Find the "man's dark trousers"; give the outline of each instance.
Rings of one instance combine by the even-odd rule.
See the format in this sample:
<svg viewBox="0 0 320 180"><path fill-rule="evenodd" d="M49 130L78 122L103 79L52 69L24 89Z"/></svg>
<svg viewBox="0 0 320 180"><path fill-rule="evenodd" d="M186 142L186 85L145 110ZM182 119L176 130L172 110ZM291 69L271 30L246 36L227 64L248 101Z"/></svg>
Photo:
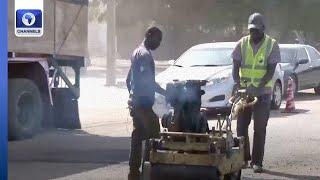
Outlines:
<svg viewBox="0 0 320 180"><path fill-rule="evenodd" d="M141 165L142 149L142 142L143 140L147 140L151 138L157 138L159 137L160 127L159 120L157 116L154 112L152 108L153 107L134 107L133 110L133 129L131 138L131 148L129 161L130 171L138 171Z"/></svg>
<svg viewBox="0 0 320 180"><path fill-rule="evenodd" d="M270 113L271 97L270 95L263 95L258 97L258 101L253 107L244 109L244 111L239 114L237 121L237 135L240 136L244 136L246 140L245 145L245 160L247 161L252 160L251 163L252 164L263 166L262 165L264 154L264 150L266 133L266 129ZM248 128L250 124L252 116L253 116L254 124L254 134L253 141L252 158L251 160L250 151L250 146L248 134Z"/></svg>

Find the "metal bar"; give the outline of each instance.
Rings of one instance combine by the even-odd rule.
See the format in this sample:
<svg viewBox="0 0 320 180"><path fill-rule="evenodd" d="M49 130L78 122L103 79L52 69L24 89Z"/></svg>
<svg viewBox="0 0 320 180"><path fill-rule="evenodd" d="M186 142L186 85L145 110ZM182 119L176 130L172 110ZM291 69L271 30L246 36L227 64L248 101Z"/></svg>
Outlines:
<svg viewBox="0 0 320 180"><path fill-rule="evenodd" d="M77 88L71 83L66 75L62 70L60 66L58 64L54 58L50 58L51 60L51 62L54 68L56 68L58 72L60 77L63 79L67 86L68 86L75 97L77 100L80 96L80 92L79 88Z"/></svg>
<svg viewBox="0 0 320 180"><path fill-rule="evenodd" d="M161 147L165 149L173 150L192 151L197 151L208 152L209 150L209 144L207 143L194 143L176 142L165 142L165 141L161 143Z"/></svg>
<svg viewBox="0 0 320 180"><path fill-rule="evenodd" d="M178 136L182 137L180 136L184 137L188 135L190 136L199 137L205 137L209 138L210 136L208 134L192 133L176 132L161 132L160 135L163 136Z"/></svg>
<svg viewBox="0 0 320 180"><path fill-rule="evenodd" d="M81 5L85 5L88 6L89 2L89 0L57 0L57 1L69 3Z"/></svg>
<svg viewBox="0 0 320 180"><path fill-rule="evenodd" d="M54 83L57 73L57 68L56 70L55 68L54 73L53 75L49 86L52 87L53 82Z"/></svg>
<svg viewBox="0 0 320 180"><path fill-rule="evenodd" d="M205 166L218 166L222 161L226 159L224 155L220 154L192 154L178 153L158 152L152 152L151 150L150 155L150 161L151 163L170 164L177 164Z"/></svg>
<svg viewBox="0 0 320 180"><path fill-rule="evenodd" d="M82 56L67 56L55 55L54 58L59 61L59 65L62 66L67 66L71 67L74 66L78 66L83 67L84 65L84 57Z"/></svg>
<svg viewBox="0 0 320 180"><path fill-rule="evenodd" d="M78 67L72 67L75 73L75 85L74 86L78 88L80 88L80 68Z"/></svg>

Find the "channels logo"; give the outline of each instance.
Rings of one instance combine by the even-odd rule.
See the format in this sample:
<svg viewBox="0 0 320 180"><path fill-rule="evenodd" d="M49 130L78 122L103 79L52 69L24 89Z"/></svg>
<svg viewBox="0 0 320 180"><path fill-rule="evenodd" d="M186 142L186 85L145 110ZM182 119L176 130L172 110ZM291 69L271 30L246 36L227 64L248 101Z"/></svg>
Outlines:
<svg viewBox="0 0 320 180"><path fill-rule="evenodd" d="M28 27L33 25L35 23L36 19L35 15L32 13L25 13L22 17L22 21L24 25L28 26Z"/></svg>
<svg viewBox="0 0 320 180"><path fill-rule="evenodd" d="M16 36L21 37L38 37L42 36L43 32L43 23L42 12L41 10L31 9L19 9L17 10L16 11L16 33L15 31Z"/></svg>

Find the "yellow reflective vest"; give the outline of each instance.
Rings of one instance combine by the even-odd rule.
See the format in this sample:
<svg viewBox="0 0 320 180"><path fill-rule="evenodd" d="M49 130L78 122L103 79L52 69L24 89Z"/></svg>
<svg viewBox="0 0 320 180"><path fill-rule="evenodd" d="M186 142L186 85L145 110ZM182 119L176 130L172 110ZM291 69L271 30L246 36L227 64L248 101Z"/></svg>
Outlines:
<svg viewBox="0 0 320 180"><path fill-rule="evenodd" d="M241 40L241 48L242 62L240 70L240 86L243 88L248 87L251 85L255 87L258 87L260 83L262 78L263 78L267 71L267 59L269 56L272 50L275 40L271 38L267 35L265 35L262 44L255 55L254 54L253 49L250 42L250 36L243 37ZM266 84L265 88L271 88L273 84L272 80L271 80Z"/></svg>

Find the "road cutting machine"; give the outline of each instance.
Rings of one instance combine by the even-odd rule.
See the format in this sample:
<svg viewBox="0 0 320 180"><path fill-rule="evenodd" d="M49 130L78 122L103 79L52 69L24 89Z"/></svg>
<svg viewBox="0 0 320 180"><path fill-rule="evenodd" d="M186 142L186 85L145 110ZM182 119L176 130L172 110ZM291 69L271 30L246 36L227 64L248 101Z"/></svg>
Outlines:
<svg viewBox="0 0 320 180"><path fill-rule="evenodd" d="M241 170L244 163L244 137L235 137L232 132L231 126L231 122L245 107L254 105L258 98L252 98L246 94L246 90L238 90L230 100L232 105L230 114L224 117L220 115L216 116L217 125L211 128L209 128L205 110L201 108L201 97L205 92L200 88L208 82L197 80L188 80L186 81L177 81L167 84L166 91L167 91L166 100L172 107L169 113L163 116L161 120L161 124L164 129L160 134L160 139L150 139L148 144L145 149L145 153L142 170L142 179L147 180L196 180L241 179Z"/></svg>

